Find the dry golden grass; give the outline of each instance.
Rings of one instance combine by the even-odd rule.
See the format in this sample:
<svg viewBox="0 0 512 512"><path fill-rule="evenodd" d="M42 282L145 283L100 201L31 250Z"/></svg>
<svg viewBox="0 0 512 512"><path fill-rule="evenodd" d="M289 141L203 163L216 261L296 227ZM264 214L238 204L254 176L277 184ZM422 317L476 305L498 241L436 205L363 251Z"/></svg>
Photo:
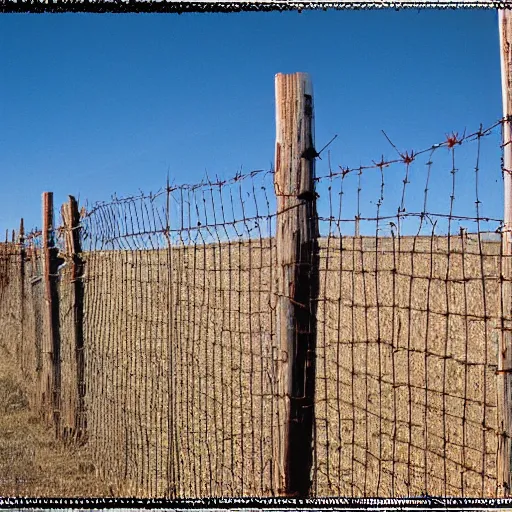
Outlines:
<svg viewBox="0 0 512 512"><path fill-rule="evenodd" d="M367 496L444 495L494 496L496 481L496 348L500 315L499 244L452 239L449 251L446 238L382 239L376 248L374 239L321 239L320 298L318 317L314 493L321 495ZM166 251L122 251L88 254L86 270L86 328L88 397L90 437L107 476L130 482L131 493L143 496L175 495L181 496L271 495L277 421L275 368L277 352L273 311L275 304L274 242L270 240L175 248L169 260Z"/></svg>
<svg viewBox="0 0 512 512"><path fill-rule="evenodd" d="M85 321L88 394L86 398L91 446L102 456L105 475L119 479L120 492L142 496L222 496L271 494L271 466L274 419L271 335L271 296L270 242L224 244L173 250L172 277L165 251L120 251L87 255Z"/></svg>
<svg viewBox="0 0 512 512"><path fill-rule="evenodd" d="M496 354L501 316L500 244L452 238L449 247L446 238L414 238L356 239L345 237L320 241L320 298L318 316L314 490L318 496L370 496L439 495L494 496L496 485L497 415L496 390ZM176 248L171 251L102 251L86 254L85 296L86 396L89 448L105 480L115 482L115 495L198 497L272 494L277 415L276 378L277 345L274 316L276 281L274 241L269 239ZM72 296L65 282L60 283L63 405L71 403L76 389L72 329ZM33 347L37 341L27 335L21 342L5 334L19 328L16 304L0 303L0 317L5 320L0 336L16 356L15 346ZM71 494L98 495L111 489L88 490L88 475L80 475L80 468L63 463L58 478L69 469L68 484L80 490ZM6 434L29 461L39 460L32 441L24 444L15 431ZM7 414L34 429L27 410L12 408ZM27 309L26 332L38 332L34 313ZM40 477L53 473L40 462L27 465ZM62 460L72 461L87 455L67 451ZM31 287L32 303L39 304L36 285ZM25 366L36 367L31 356ZM46 443L54 443L49 431Z"/></svg>
<svg viewBox="0 0 512 512"><path fill-rule="evenodd" d="M24 385L20 380L12 362L4 350L0 349L0 496L33 497L101 497L112 496L112 489L105 481L97 478L95 466L86 448L66 446L55 438L53 430L42 424L37 415L30 410Z"/></svg>
<svg viewBox="0 0 512 512"><path fill-rule="evenodd" d="M376 243L375 238L321 240L320 297L327 299L319 304L318 315L316 410L316 455L315 490L319 495L370 496L444 495L453 496L494 496L496 491L497 411L496 371L500 318L500 245L495 243L480 244L473 238L462 243L460 237L446 238L382 238Z"/></svg>

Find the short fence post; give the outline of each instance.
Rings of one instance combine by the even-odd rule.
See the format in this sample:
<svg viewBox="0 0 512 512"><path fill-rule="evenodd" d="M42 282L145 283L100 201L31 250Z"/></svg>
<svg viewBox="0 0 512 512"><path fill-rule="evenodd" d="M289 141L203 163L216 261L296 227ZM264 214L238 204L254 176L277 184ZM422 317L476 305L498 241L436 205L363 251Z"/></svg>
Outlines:
<svg viewBox="0 0 512 512"><path fill-rule="evenodd" d="M82 278L83 276L83 261L81 255L81 244L79 228L80 220L80 215L77 201L73 196L69 196L69 200L62 208L62 214L65 226L65 249L71 265L71 280L73 284L73 310L74 332L74 343L76 370L76 408L74 412L74 419L73 436L77 440L83 437L86 428L84 401L85 394L83 318L84 291Z"/></svg>
<svg viewBox="0 0 512 512"><path fill-rule="evenodd" d="M312 85L308 75L303 72L290 75L278 74L275 79L276 103L276 148L275 189L277 197L277 221L276 232L278 287L277 316L277 339L279 354L277 361L278 423L278 444L275 448L274 465L274 487L278 493L290 496L307 496L310 490L313 453L312 437L314 418L314 393L316 338L316 314L319 282L318 275L318 219L316 210L315 173L315 159L318 155L314 148Z"/></svg>
<svg viewBox="0 0 512 512"><path fill-rule="evenodd" d="M57 254L58 250L55 246L54 233L53 192L43 192L43 227L42 231L43 253L43 274L45 286L45 290L47 325L47 331L42 348L42 390L43 395L42 400L43 410L47 420L53 421L56 431L56 435L60 436L60 344L59 321L59 310L57 286L58 274L58 259Z"/></svg>

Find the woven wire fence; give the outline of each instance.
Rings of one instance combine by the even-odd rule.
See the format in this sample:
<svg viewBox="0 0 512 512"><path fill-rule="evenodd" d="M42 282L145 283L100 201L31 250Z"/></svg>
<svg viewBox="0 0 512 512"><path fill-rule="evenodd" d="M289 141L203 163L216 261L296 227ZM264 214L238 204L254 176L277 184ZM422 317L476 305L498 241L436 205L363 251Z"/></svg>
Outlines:
<svg viewBox="0 0 512 512"><path fill-rule="evenodd" d="M194 186L169 187L154 195L115 200L95 206L83 221L83 246L85 262L85 299L84 342L86 349L86 401L89 436L108 476L121 483L131 482L123 491L133 495L182 497L199 496L272 495L273 420L274 378L272 353L274 245L272 237L274 220L272 173L262 171L238 176L228 182L210 181Z"/></svg>
<svg viewBox="0 0 512 512"><path fill-rule="evenodd" d="M33 410L40 411L41 404L43 347L47 331L43 310L45 303L42 262L41 238L40 233L32 232L21 241L15 240L0 245L0 347L5 358L15 364L26 384L27 398Z"/></svg>
<svg viewBox="0 0 512 512"><path fill-rule="evenodd" d="M362 496L492 496L496 495L497 413L497 354L503 319L511 316L502 306L502 287L511 277L503 274L502 219L485 217L482 189L501 176L500 162L501 122L468 135L450 134L443 142L418 152L400 152L390 140L394 158L377 160L365 167L328 169L326 175L318 177L320 240L320 294L317 313L318 326L313 485L315 495Z"/></svg>
<svg viewBox="0 0 512 512"><path fill-rule="evenodd" d="M2 333L10 333L10 336L4 335L0 335L0 344L7 355L14 359L17 363L21 363L21 356L20 352L21 342L21 333L19 327L20 322L21 298L21 290L19 266L20 258L20 253L19 248L15 243L7 242L0 244L0 317L3 322L3 326Z"/></svg>
<svg viewBox="0 0 512 512"><path fill-rule="evenodd" d="M512 317L503 304L502 290L511 283L503 264L501 215L488 215L482 196L492 178L500 177L501 122L469 135L453 135L421 152L401 152L390 142L396 158L376 160L367 166L331 168L330 159L319 161L316 180L319 232L319 296L315 301L317 325L312 485L312 496L494 496L497 491L497 349L505 321ZM257 171L224 181L208 179L197 185L167 186L157 193L101 202L83 212L80 227L84 267L83 374L77 372L75 299L70 261L64 253L58 276L60 356L60 428L76 428L76 386L85 391L84 417L78 419L106 479L114 482L117 494L153 497L267 496L276 494L275 458L279 456L278 425L282 425L278 376L279 345L276 334L277 266L275 234L277 214L273 171ZM31 399L37 408L44 388L45 347L49 347L40 233L34 232L19 243L0 244L0 343L15 357L35 391ZM56 228L56 247L65 252L64 229Z"/></svg>
<svg viewBox="0 0 512 512"><path fill-rule="evenodd" d="M44 347L50 343L48 339L48 319L46 313L46 300L45 285L43 275L43 261L42 236L40 232L34 231L28 235L25 241L25 257L22 261L25 266L23 274L24 290L22 320L23 352L27 360L26 368L28 383L32 382L33 386L27 386L28 391L32 388L32 407L35 411L44 406L41 402L41 395L44 384L43 379L43 369Z"/></svg>

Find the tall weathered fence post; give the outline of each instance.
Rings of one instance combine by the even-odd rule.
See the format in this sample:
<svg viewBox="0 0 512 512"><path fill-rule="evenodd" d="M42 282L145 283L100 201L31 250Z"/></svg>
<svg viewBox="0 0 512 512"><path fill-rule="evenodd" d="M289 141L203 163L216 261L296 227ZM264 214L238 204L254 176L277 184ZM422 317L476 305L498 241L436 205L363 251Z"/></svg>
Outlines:
<svg viewBox="0 0 512 512"><path fill-rule="evenodd" d="M512 17L510 11L500 10L499 14L503 111L505 121L503 125L504 164L504 230L502 242L503 246L503 275L504 279L502 288L503 300L503 318L501 344L498 355L498 426L500 434L498 440L497 478L500 495L509 497L511 488L512 447L511 443L512 429L512 329L511 315L512 307L512 289L510 283L512 265L510 259L512 255L512 174L512 145L510 116L512 116Z"/></svg>
<svg viewBox="0 0 512 512"><path fill-rule="evenodd" d="M80 232L80 215L77 201L73 196L69 196L69 201L62 206L62 213L65 229L65 251L71 265L71 279L73 286L73 310L74 332L74 342L76 373L76 405L74 413L73 437L78 440L85 434L86 423L84 401L85 394L83 317L84 297L83 278L83 265Z"/></svg>
<svg viewBox="0 0 512 512"><path fill-rule="evenodd" d="M277 221L276 232L278 287L277 318L277 335L280 352L277 371L277 388L279 396L278 417L278 443L274 466L274 489L281 494L299 496L308 495L311 485L311 471L313 456L312 436L314 419L314 389L316 334L316 315L318 291L318 220L316 211L315 172L315 159L317 155L314 146L313 107L312 85L308 75L303 72L289 75L277 74L275 80L276 102L276 130L275 189L277 197Z"/></svg>
<svg viewBox="0 0 512 512"><path fill-rule="evenodd" d="M502 496L509 496L511 489L512 443L512 325L511 319L512 303L512 288L510 282L512 274L512 242L512 141L511 121L512 111L512 12L507 10L500 10L499 14L503 112L505 120L503 126L504 164L504 231L502 240L503 246L503 274L504 280L502 284L503 310L504 321L502 327L501 345L498 354L498 425L500 434L498 440L497 478L499 491Z"/></svg>
<svg viewBox="0 0 512 512"><path fill-rule="evenodd" d="M60 435L60 344L59 321L59 311L57 285L58 259L57 254L58 250L55 246L54 231L53 192L43 192L43 226L42 230L43 254L43 277L45 285L46 314L47 320L47 332L43 339L42 352L42 402L43 410L47 420L53 421L57 435Z"/></svg>
<svg viewBox="0 0 512 512"><path fill-rule="evenodd" d="M499 10L500 30L501 70L503 101L503 115L506 120L503 124L503 131L504 203L503 264L503 313L504 319L501 340L501 345L498 356L498 426L500 433L498 440L498 487L502 496L510 496L511 485L512 448L511 444L512 428L512 323L511 319L512 305L512 288L510 282L512 266L511 258L512 254L512 139L511 121L512 111L512 11Z"/></svg>

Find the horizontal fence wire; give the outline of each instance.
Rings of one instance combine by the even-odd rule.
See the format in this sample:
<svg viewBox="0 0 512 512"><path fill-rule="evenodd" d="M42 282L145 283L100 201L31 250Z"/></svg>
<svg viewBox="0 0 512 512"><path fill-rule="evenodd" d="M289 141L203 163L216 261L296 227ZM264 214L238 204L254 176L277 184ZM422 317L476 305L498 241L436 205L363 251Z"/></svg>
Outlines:
<svg viewBox="0 0 512 512"><path fill-rule="evenodd" d="M180 498L276 495L275 459L279 456L278 429L283 393L279 391L279 348L276 325L278 286L274 171L239 174L228 180L207 179L196 185L167 185L157 193L109 200L81 210L79 224L71 228L63 219L53 232L59 254L58 293L60 354L59 415L63 435L83 430L98 467L119 495ZM482 200L492 178L500 177L501 127L501 122L468 135L450 134L444 141L417 152L402 152L389 140L395 158L378 159L365 166L331 166L330 158L317 162L318 267L319 294L316 301L316 353L312 485L312 496L412 496L421 494L485 497L497 494L497 347L510 313L503 305L502 292L511 280L504 270L502 215ZM24 370L34 407L39 408L45 384L44 347L50 346L41 231L36 231L0 247L0 343ZM77 256L70 253L66 240L74 228L80 233L82 274L76 274ZM83 284L83 346L77 343L77 280Z"/></svg>
<svg viewBox="0 0 512 512"><path fill-rule="evenodd" d="M450 135L441 143L419 152L400 152L390 140L397 157L387 161L380 159L365 167L331 169L317 180L320 233L320 292L317 318L318 326L313 485L315 496L492 496L496 495L497 411L497 353L503 317L511 313L502 309L501 288L510 277L502 274L502 238L503 220L484 216L481 191L495 176L500 177L501 122L466 136Z"/></svg>

